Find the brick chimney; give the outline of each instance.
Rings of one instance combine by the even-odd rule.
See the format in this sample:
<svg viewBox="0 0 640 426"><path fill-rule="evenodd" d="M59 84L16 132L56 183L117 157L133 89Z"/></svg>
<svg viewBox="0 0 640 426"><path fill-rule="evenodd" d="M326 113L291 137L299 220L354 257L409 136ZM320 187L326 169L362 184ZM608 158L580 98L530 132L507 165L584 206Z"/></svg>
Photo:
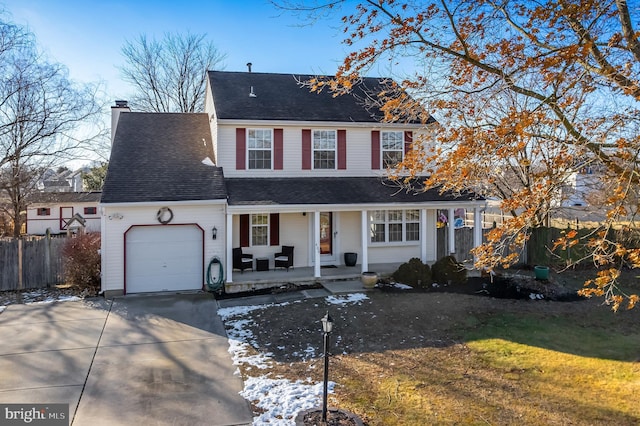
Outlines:
<svg viewBox="0 0 640 426"><path fill-rule="evenodd" d="M117 126L120 113L125 112L132 112L128 105L128 101L124 100L115 100L115 106L111 106L111 142L113 143L114 138Z"/></svg>

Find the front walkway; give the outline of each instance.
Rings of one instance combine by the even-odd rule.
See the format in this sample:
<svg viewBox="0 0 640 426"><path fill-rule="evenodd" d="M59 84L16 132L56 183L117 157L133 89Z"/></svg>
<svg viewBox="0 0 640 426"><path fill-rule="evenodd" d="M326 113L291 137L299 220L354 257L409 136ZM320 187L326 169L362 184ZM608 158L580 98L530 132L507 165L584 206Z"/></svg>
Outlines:
<svg viewBox="0 0 640 426"><path fill-rule="evenodd" d="M233 283L227 283L225 288L227 293L231 293L255 290L266 288L275 287L289 283L303 284L321 283L340 280L354 280L359 279L361 272L361 264L353 267L348 267L343 265L332 267L321 267L321 278L314 277L314 267L298 267L287 270L282 268L266 271L254 271L246 270L242 273L238 270L234 270L232 275ZM381 263L377 264L369 264L369 271L373 271L383 276L390 276L400 265L400 263Z"/></svg>

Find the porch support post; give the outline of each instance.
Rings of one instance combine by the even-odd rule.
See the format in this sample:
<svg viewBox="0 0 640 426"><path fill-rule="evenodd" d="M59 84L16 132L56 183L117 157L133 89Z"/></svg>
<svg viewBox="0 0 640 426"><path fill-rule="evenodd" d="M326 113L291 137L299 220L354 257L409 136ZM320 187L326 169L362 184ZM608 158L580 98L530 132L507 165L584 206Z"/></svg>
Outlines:
<svg viewBox="0 0 640 426"><path fill-rule="evenodd" d="M426 264L427 261L427 238L428 234L427 229L427 216L426 209L420 209L420 228L421 232L420 239L420 245L421 261ZM436 239L436 245L437 243L437 237Z"/></svg>
<svg viewBox="0 0 640 426"><path fill-rule="evenodd" d="M233 265L233 254L232 250L233 240L233 215L228 213L227 212L225 216L226 222L224 234L225 235L226 267L226 282L231 283L233 279L232 277Z"/></svg>
<svg viewBox="0 0 640 426"><path fill-rule="evenodd" d="M454 209L449 207L448 212L448 237L449 253L453 255L456 251L455 242Z"/></svg>
<svg viewBox="0 0 640 426"><path fill-rule="evenodd" d="M361 212L361 247L362 251L361 272L365 272L369 270L368 265L368 215L366 209Z"/></svg>
<svg viewBox="0 0 640 426"><path fill-rule="evenodd" d="M474 207L474 231L473 235L474 239L474 247L477 247L482 244L482 228L481 211L481 207Z"/></svg>
<svg viewBox="0 0 640 426"><path fill-rule="evenodd" d="M314 211L313 225L314 241L314 249L313 253L314 259L314 278L321 278L321 268L320 245L320 211Z"/></svg>

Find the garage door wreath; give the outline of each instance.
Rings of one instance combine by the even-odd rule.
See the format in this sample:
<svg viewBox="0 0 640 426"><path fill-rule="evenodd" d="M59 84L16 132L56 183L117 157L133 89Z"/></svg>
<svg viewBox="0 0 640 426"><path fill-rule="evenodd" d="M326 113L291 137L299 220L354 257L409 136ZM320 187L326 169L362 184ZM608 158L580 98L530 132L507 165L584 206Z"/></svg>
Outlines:
<svg viewBox="0 0 640 426"><path fill-rule="evenodd" d="M164 224L168 224L174 218L172 210L168 207L163 207L158 210L156 217L157 216L158 223L159 222L164 225Z"/></svg>

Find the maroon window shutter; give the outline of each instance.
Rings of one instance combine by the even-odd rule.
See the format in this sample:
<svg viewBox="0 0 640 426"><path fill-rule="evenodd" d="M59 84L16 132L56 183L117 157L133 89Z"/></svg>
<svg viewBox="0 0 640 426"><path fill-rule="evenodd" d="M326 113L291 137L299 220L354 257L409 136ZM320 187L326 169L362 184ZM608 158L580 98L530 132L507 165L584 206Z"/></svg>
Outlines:
<svg viewBox="0 0 640 426"><path fill-rule="evenodd" d="M283 129L274 129L274 170L283 170Z"/></svg>
<svg viewBox="0 0 640 426"><path fill-rule="evenodd" d="M311 170L311 159L312 155L311 142L311 129L302 129L302 170Z"/></svg>
<svg viewBox="0 0 640 426"><path fill-rule="evenodd" d="M246 214L242 214L244 215L240 215L240 247L249 247L250 243L249 244L250 236L250 215Z"/></svg>
<svg viewBox="0 0 640 426"><path fill-rule="evenodd" d="M236 128L236 170L243 170L247 167L245 165L246 153L246 128Z"/></svg>
<svg viewBox="0 0 640 426"><path fill-rule="evenodd" d="M346 130L337 130L337 138L338 158L338 162L337 162L339 170L344 170L347 168L346 159Z"/></svg>
<svg viewBox="0 0 640 426"><path fill-rule="evenodd" d="M404 134L404 153L406 154L411 151L412 147L413 137L413 132L411 131L405 131Z"/></svg>
<svg viewBox="0 0 640 426"><path fill-rule="evenodd" d="M274 213L270 215L270 246L279 246L279 213Z"/></svg>
<svg viewBox="0 0 640 426"><path fill-rule="evenodd" d="M381 148L380 143L380 131L375 130L371 132L371 168L374 170L380 170L380 152Z"/></svg>

